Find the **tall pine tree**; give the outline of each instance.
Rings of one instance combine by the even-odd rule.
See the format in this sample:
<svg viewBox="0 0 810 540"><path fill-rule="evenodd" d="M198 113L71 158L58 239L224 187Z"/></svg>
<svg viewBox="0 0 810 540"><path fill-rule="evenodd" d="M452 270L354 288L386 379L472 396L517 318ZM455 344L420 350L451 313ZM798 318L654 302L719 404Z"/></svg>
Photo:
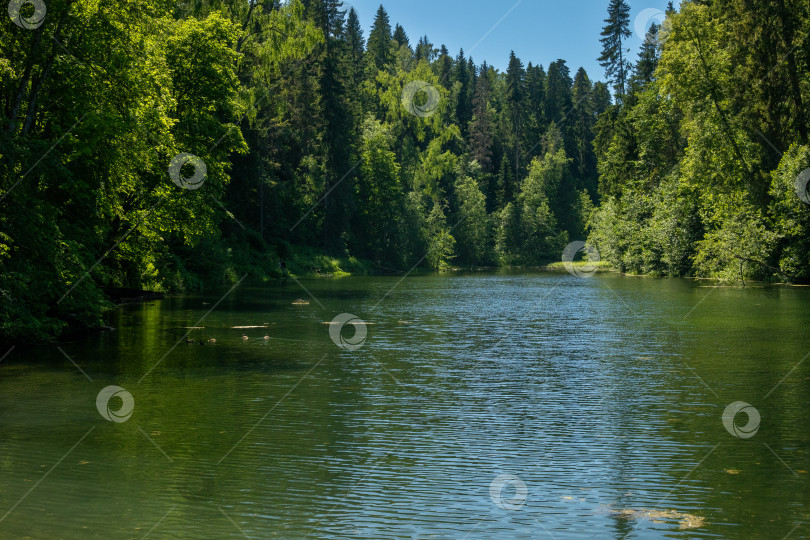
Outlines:
<svg viewBox="0 0 810 540"><path fill-rule="evenodd" d="M526 71L526 94L525 98L526 118L526 145L530 150L530 154L525 158L530 161L536 154L537 145L546 128L545 104L546 102L546 73L541 65L533 65L530 62Z"/></svg>
<svg viewBox="0 0 810 540"><path fill-rule="evenodd" d="M657 40L659 28L657 24L653 23L650 27L646 35L639 54L639 58L635 66L631 82L631 91L635 92L642 89L653 80L655 71L658 64L658 42Z"/></svg>
<svg viewBox="0 0 810 540"><path fill-rule="evenodd" d="M359 92L359 88L362 80L363 68L363 58L365 47L363 32L355 9L353 7L349 10L346 25L347 59L349 74L349 78L352 83L352 92Z"/></svg>
<svg viewBox="0 0 810 540"><path fill-rule="evenodd" d="M577 187L587 189L592 196L596 194L598 177L596 166L596 157L592 146L593 134L593 127L596 119L591 98L592 84L584 68L579 68L574 78L572 93L574 105L568 121L570 125L571 151L568 155L573 161L572 170L578 183Z"/></svg>
<svg viewBox="0 0 810 540"><path fill-rule="evenodd" d="M472 90L467 61L465 59L463 49L461 49L456 61L454 68L454 80L460 85L456 95L455 112L456 122L461 131L462 135L466 138L469 127L469 123L472 118Z"/></svg>
<svg viewBox="0 0 810 540"><path fill-rule="evenodd" d="M381 4L378 9L374 23L367 42L367 53L369 65L373 67L375 71L385 69L385 67L393 63L394 59L391 46L392 42L392 38L391 27L388 14Z"/></svg>
<svg viewBox="0 0 810 540"><path fill-rule="evenodd" d="M473 119L470 127L469 142L472 157L481 167L485 173L493 172L492 152L493 140L491 120L489 110L489 101L490 87L488 75L488 67L485 62L481 68L481 73L477 80L473 102Z"/></svg>
<svg viewBox="0 0 810 540"><path fill-rule="evenodd" d="M410 47L409 39L404 29L400 24L396 24L395 29L393 35L393 39L397 44L398 47L405 46Z"/></svg>
<svg viewBox="0 0 810 540"><path fill-rule="evenodd" d="M436 49L435 51L433 44L429 40L426 35L419 39L416 49L415 54L415 58L417 62L423 60L429 63L435 59Z"/></svg>
<svg viewBox="0 0 810 540"><path fill-rule="evenodd" d="M448 90L452 88L452 74L453 62L448 50L445 45L442 45L440 49L439 57L437 61L439 81Z"/></svg>
<svg viewBox="0 0 810 540"><path fill-rule="evenodd" d="M504 144L508 146L511 154L510 160L512 168L512 178L516 185L519 181L521 166L521 156L524 124L525 72L523 64L511 50L506 76L505 103L505 110L503 115L504 127ZM509 187L508 192L512 193L517 189L517 185Z"/></svg>
<svg viewBox="0 0 810 540"><path fill-rule="evenodd" d="M558 59L550 64L546 80L546 120L549 122L556 122L559 126L571 109L572 105L571 89L573 82L570 76L569 68L564 60Z"/></svg>
<svg viewBox="0 0 810 540"><path fill-rule="evenodd" d="M630 23L630 8L625 0L611 0L608 7L608 17L605 22L600 41L603 46L602 53L598 60L601 66L605 68L605 74L607 79L614 84L617 97L620 101L624 97L626 90L627 75L630 70L630 63L626 56L630 49L625 49L625 40L631 36Z"/></svg>

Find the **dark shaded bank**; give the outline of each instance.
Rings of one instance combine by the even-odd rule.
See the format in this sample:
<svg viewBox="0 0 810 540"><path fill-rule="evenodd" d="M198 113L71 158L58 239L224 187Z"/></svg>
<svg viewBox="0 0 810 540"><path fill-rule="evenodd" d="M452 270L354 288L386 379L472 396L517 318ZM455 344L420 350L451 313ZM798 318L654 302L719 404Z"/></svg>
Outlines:
<svg viewBox="0 0 810 540"><path fill-rule="evenodd" d="M159 300L165 298L165 293L159 292L142 290L130 288L119 288L107 287L101 289L102 291L113 304L118 305L132 304L154 300Z"/></svg>
<svg viewBox="0 0 810 540"><path fill-rule="evenodd" d="M34 287L19 278L6 290L0 285L0 346L41 343L89 333L112 330L105 322L105 314L122 305L160 300L169 295L197 293L228 288L243 279L261 282L291 277L342 277L352 275L386 274L388 270L377 267L370 261L348 256L329 255L316 248L284 245L278 247L278 253L263 245L261 250L244 247L232 250L224 261L218 261L204 255L200 256L193 267L190 263L161 271L159 278L149 283L131 283L132 286L113 286L87 279L81 280L61 302L64 290L51 286L39 286L39 294L35 294ZM26 284L24 295L17 289Z"/></svg>

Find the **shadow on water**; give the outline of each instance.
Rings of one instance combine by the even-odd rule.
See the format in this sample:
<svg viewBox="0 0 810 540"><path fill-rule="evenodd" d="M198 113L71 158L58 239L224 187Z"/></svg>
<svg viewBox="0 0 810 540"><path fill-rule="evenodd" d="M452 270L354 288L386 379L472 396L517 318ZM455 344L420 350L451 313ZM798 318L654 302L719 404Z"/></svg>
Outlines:
<svg viewBox="0 0 810 540"><path fill-rule="evenodd" d="M0 524L2 537L141 537L154 527L153 536L365 538L440 537L536 538L550 533L559 538L781 538L810 517L804 503L808 498L810 364L799 362L810 351L806 330L810 315L810 290L778 288L709 288L697 282L600 275L585 280L558 273L500 271L484 273L301 281L318 301L292 305L307 294L295 283L272 283L238 288L197 324L221 297L186 296L127 306L109 316L114 332L79 338L53 346L17 350L0 364L0 515L14 508ZM365 340L355 349L340 348L330 337L328 322L345 312L370 322ZM103 418L95 399L108 384L123 387L135 400L131 417L119 423ZM723 427L724 409L737 400L752 405L762 418L754 437L742 438ZM500 492L496 478L517 478Z"/></svg>

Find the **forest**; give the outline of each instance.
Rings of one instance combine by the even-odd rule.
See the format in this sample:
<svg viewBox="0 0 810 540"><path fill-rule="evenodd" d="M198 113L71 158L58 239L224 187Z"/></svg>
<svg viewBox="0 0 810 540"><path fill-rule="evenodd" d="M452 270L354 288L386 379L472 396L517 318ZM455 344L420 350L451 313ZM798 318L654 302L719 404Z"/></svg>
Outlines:
<svg viewBox="0 0 810 540"><path fill-rule="evenodd" d="M233 285L245 276L257 279L279 277L281 260L293 274L382 273L505 266L539 266L558 261L569 241L587 240L611 268L624 273L716 279L733 285L751 281L801 283L810 280L810 152L808 132L810 6L797 0L685 0L649 28L641 50L631 54L627 44L634 26L626 0L611 0L606 7L600 62L605 73L591 74L560 59L520 59L512 52L505 72L439 44L441 36L411 36L380 7L373 21L362 21L338 0L191 0L183 4L166 0L52 0L11 3L0 39L0 339L11 342L49 340L71 329L98 327L111 304L104 290L122 288L179 293Z"/></svg>

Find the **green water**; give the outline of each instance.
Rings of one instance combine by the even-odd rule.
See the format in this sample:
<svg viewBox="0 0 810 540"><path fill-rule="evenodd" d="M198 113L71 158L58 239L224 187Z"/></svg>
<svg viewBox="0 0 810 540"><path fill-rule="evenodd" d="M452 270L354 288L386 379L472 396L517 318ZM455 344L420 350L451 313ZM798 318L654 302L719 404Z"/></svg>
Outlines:
<svg viewBox="0 0 810 540"><path fill-rule="evenodd" d="M203 296L187 296L123 308L109 318L116 331L38 348L15 348L0 364L0 538L700 538L810 538L810 360L801 362L810 351L810 288L706 288L695 282L599 275L588 280L555 273L497 274L289 281L239 287ZM356 350L341 349L330 338L327 322L345 312L369 322L366 338ZM135 407L126 422L107 421L96 407L97 394L111 384L130 392ZM758 431L735 436L722 423L723 410L736 400L751 404L761 415ZM217 340L205 347L180 341L189 326L203 326L188 337ZM747 423L744 411L735 418L739 429ZM341 335L351 341L354 327L347 325ZM123 402L116 396L109 403L114 412ZM310 299L310 305L292 305L297 298Z"/></svg>

